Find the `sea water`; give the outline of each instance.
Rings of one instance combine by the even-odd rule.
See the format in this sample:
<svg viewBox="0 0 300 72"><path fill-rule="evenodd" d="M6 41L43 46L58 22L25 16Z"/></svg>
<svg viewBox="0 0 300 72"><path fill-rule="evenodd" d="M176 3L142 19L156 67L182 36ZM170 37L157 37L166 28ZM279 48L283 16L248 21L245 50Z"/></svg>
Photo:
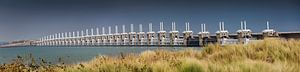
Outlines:
<svg viewBox="0 0 300 72"><path fill-rule="evenodd" d="M55 63L62 62L69 64L82 62L90 60L97 56L101 55L110 56L117 56L123 54L135 53L136 54L140 53L146 50L158 50L165 49L175 51L185 49L188 47L15 47L16 48L0 48L0 64L6 63L10 63L11 62L19 56L20 56L25 59L33 59L38 60L43 59L49 62ZM200 47L189 47L195 49L195 50L200 49Z"/></svg>

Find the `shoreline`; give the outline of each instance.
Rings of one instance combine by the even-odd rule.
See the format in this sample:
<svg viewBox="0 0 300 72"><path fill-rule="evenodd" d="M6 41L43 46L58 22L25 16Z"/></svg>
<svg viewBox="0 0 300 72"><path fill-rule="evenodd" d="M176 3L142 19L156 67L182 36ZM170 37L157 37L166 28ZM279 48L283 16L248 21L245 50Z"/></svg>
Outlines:
<svg viewBox="0 0 300 72"><path fill-rule="evenodd" d="M51 64L43 63L47 66L39 65L34 64L34 66L40 66L36 68L28 67L27 65L23 66L22 62L18 62L11 64L4 65L0 65L0 67L7 69L0 69L0 71L20 71L13 67L8 69L8 66L22 67L26 70L31 71L44 71L49 72L53 71L58 72L97 72L101 71L110 72L118 72L122 71L135 72L158 72L156 71L165 72L203 72L201 71L210 72L228 71L231 72L259 71L268 72L292 72L299 71L300 63L300 40L288 40L270 39L257 43L253 43L246 45L224 45L226 46L214 45L212 44L200 51L188 49L176 51L161 50L151 51L143 51L142 53L138 54L121 55L117 57L103 56L99 56L92 59L92 60L72 65L56 64L55 65ZM19 63L22 66L18 66Z"/></svg>

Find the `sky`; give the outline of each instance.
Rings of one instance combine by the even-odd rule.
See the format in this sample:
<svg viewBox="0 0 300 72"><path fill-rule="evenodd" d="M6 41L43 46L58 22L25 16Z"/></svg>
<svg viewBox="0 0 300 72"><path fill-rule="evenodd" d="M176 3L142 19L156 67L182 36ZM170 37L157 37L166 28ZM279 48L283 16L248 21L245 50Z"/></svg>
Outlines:
<svg viewBox="0 0 300 72"><path fill-rule="evenodd" d="M300 31L300 0L0 0L0 41L6 41L30 39L37 39L44 36L57 33L66 32L78 31L92 28L112 26L112 32L114 32L114 26L119 24L119 32L122 32L121 25L126 25L127 31L128 33L130 24L134 24L135 28L135 31L138 31L138 24L143 24L143 31L148 31L148 23L153 23L154 31L159 31L159 22L164 22L166 32L171 30L171 22L176 22L177 30L181 32L184 30L184 22L190 22L190 26L196 35L200 30L200 24L205 23L207 27L206 29L213 34L218 30L218 21L224 21L226 29L231 33L235 33L240 27L240 20L247 20L247 27L254 32L260 32L266 28L265 24L267 20L270 21L271 27L277 31L281 32L292 31Z"/></svg>

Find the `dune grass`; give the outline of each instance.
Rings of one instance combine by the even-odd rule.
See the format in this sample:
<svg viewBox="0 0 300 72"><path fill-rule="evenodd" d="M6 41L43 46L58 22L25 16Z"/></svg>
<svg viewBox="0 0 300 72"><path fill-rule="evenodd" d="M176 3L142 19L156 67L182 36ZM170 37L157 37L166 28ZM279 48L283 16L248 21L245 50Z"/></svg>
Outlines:
<svg viewBox="0 0 300 72"><path fill-rule="evenodd" d="M61 72L295 72L300 71L300 41L291 39L292 40L274 39L265 39L264 41L252 43L245 45L240 44L236 45L227 45L223 46L215 44L211 44L201 50L197 50L189 49L178 51L159 50L151 51L145 51L138 55L131 54L127 55L121 55L117 57L113 57L101 56L96 57L90 61L72 65L54 64L41 63L37 65L24 64L22 61L17 61L13 63L0 66L0 72L32 71Z"/></svg>

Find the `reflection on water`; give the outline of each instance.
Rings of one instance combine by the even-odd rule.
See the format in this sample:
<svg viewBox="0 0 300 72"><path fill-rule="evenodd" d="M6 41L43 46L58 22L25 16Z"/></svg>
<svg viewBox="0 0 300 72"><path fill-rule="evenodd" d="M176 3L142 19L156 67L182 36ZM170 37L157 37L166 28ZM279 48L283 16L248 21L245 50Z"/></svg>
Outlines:
<svg viewBox="0 0 300 72"><path fill-rule="evenodd" d="M13 61L11 60L17 57L17 56L28 57L30 54L36 59L42 58L50 62L58 62L59 59L66 63L74 63L78 62L85 61L89 60L98 55L102 55L113 56L120 55L121 53L125 54L132 53L139 53L146 50L155 50L159 49L176 50L181 50L187 48L185 47L142 47L19 47L15 48L0 48L0 64L7 63ZM199 49L199 47L195 47L192 49Z"/></svg>

